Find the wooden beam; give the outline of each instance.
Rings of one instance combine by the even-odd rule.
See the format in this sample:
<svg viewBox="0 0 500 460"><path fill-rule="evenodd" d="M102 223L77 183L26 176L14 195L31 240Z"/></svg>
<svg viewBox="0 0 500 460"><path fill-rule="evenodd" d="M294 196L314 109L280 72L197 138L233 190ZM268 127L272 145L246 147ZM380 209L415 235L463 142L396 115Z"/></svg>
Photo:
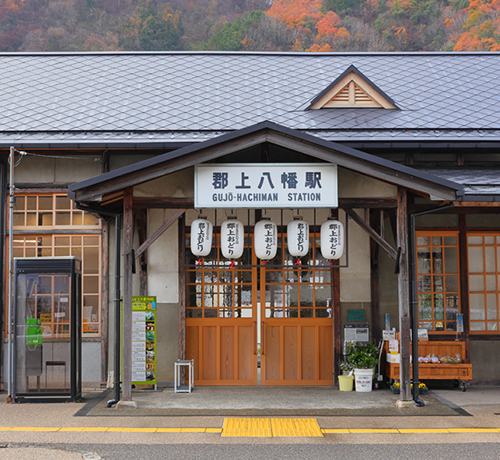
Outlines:
<svg viewBox="0 0 500 460"><path fill-rule="evenodd" d="M345 213L350 217L376 242L390 255L395 261L397 257L397 251L391 247L389 243L388 243L372 228L352 209L344 209Z"/></svg>
<svg viewBox="0 0 500 460"><path fill-rule="evenodd" d="M185 198L169 197L134 197L134 208L183 208L190 209L194 208L194 198L189 197ZM343 198L339 198L339 207L344 208L397 208L397 199L391 197L369 198L371 197L361 198L352 198L347 197Z"/></svg>
<svg viewBox="0 0 500 460"><path fill-rule="evenodd" d="M134 208L175 208L194 209L194 198L160 197L134 197Z"/></svg>
<svg viewBox="0 0 500 460"><path fill-rule="evenodd" d="M178 210L166 221L141 245L135 253L135 258L137 258L143 254L171 225L187 210L185 209Z"/></svg>
<svg viewBox="0 0 500 460"><path fill-rule="evenodd" d="M261 132L231 140L225 143L210 147L187 154L180 157L174 157L167 161L138 170L132 171L128 174L111 179L95 186L76 191L76 197L75 201L98 201L101 196L164 176L193 166L202 163L251 147L266 141L266 131Z"/></svg>
<svg viewBox="0 0 500 460"><path fill-rule="evenodd" d="M131 378L132 376L132 286L133 282L132 265L133 233L134 222L133 211L133 202L132 187L125 190L124 198L123 221L123 248L124 252L123 275L123 324L122 355L123 368L122 385L122 401L132 401L132 382Z"/></svg>
<svg viewBox="0 0 500 460"><path fill-rule="evenodd" d="M364 208L362 209L371 208L397 208L397 199L392 197L370 198L347 198L339 198L338 202L340 208Z"/></svg>
<svg viewBox="0 0 500 460"><path fill-rule="evenodd" d="M401 250L401 254L399 262L398 287L399 315L400 341L401 346L400 355L400 398L403 402L412 400L411 391L410 360L410 303L409 260L407 198L407 191L402 187L398 187L397 229L397 245Z"/></svg>
<svg viewBox="0 0 500 460"><path fill-rule="evenodd" d="M270 131L267 136L268 142L298 152L353 170L373 178L414 190L420 191L431 197L432 200L456 200L456 194L455 190L441 185L437 183L413 176L403 172L397 172L386 166L368 161L361 158L353 157L345 153L336 151L333 146L330 148L292 137L274 131Z"/></svg>

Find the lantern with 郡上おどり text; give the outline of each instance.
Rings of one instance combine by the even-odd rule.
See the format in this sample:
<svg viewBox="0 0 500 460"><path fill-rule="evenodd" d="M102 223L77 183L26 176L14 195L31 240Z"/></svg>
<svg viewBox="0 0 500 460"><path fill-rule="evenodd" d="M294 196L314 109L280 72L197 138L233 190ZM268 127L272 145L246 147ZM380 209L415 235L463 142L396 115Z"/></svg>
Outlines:
<svg viewBox="0 0 500 460"><path fill-rule="evenodd" d="M344 250L344 227L342 223L337 220L329 219L321 225L321 252L323 257L328 260L336 260L342 257Z"/></svg>
<svg viewBox="0 0 500 460"><path fill-rule="evenodd" d="M212 223L205 218L201 217L193 221L191 225L191 237L190 241L191 245L191 251L195 256L200 257L205 257L210 253L212 245L213 227Z"/></svg>
<svg viewBox="0 0 500 460"><path fill-rule="evenodd" d="M244 227L242 223L235 218L230 218L223 222L221 226L220 241L222 256L229 259L237 259L242 256L244 248Z"/></svg>
<svg viewBox="0 0 500 460"><path fill-rule="evenodd" d="M290 254L294 257L303 257L308 254L309 248L309 224L300 218L296 218L288 224L287 229L287 236L288 250Z"/></svg>
<svg viewBox="0 0 500 460"><path fill-rule="evenodd" d="M277 250L277 243L278 237L276 224L267 218L264 218L255 224L254 233L254 248L257 258L264 260L271 260L276 256Z"/></svg>

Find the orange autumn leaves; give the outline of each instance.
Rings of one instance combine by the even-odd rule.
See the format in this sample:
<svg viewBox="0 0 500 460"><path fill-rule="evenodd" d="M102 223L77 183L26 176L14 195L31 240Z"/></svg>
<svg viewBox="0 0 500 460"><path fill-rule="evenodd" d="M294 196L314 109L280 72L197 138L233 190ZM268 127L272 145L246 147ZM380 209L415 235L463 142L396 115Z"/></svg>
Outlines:
<svg viewBox="0 0 500 460"><path fill-rule="evenodd" d="M470 0L467 10L467 23L462 27L466 30L459 38L454 48L455 51L464 51L468 50L479 51L500 51L500 0Z"/></svg>
<svg viewBox="0 0 500 460"><path fill-rule="evenodd" d="M458 51L500 51L500 0L471 0L467 1L451 0L440 1L441 15L431 17L438 27L440 22L442 30L446 30L445 39L442 43L443 49ZM286 24L287 28L299 31L302 38L297 39L293 49L297 51L330 51L338 49L346 50L355 37L342 23L340 16L334 11L324 11L323 0L274 0L266 14ZM396 50L416 47L420 49L434 49L423 45L421 38L430 19L425 16L429 11L429 2L425 0L366 0L365 5L365 13L371 14L372 20L379 16L378 31L391 49Z"/></svg>
<svg viewBox="0 0 500 460"><path fill-rule="evenodd" d="M265 13L271 17L277 19L285 23L289 29L297 29L309 36L317 33L313 45L305 51L310 51L314 52L323 51L327 52L333 50L327 40L333 37L337 39L349 38L349 32L343 27L341 27L341 19L335 12L331 11L326 12L326 14L321 11L322 7L322 0L279 0L273 2L272 7ZM294 47L294 51L304 51L304 41L297 40Z"/></svg>

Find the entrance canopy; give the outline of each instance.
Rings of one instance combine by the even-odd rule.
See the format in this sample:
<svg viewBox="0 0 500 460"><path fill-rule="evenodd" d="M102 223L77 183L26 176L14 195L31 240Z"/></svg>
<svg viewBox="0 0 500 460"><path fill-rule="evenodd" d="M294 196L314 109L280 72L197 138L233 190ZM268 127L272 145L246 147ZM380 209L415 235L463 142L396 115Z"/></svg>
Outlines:
<svg viewBox="0 0 500 460"><path fill-rule="evenodd" d="M220 162L223 157L227 157L225 162L234 162L237 152L246 152L243 162L268 163L285 163L293 161L286 152L293 151L306 157L306 161L314 161L331 163L409 190L436 201L448 201L459 200L463 195L463 186L418 170L402 165L335 143L269 122L263 122L204 142L179 149L69 186L69 196L77 202L84 203L97 211L114 211L122 209L123 193L125 189L207 162ZM174 199L171 207L186 207L186 202L175 205ZM254 149L261 145L259 153ZM276 147L273 155L271 146Z"/></svg>

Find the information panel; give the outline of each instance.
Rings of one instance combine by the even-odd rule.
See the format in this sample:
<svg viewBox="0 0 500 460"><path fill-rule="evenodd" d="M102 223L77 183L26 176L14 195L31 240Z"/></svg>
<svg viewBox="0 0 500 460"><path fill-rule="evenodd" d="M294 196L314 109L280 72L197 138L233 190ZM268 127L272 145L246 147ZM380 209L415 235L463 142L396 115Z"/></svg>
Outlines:
<svg viewBox="0 0 500 460"><path fill-rule="evenodd" d="M337 166L333 164L314 163L310 164L303 163L277 164L204 164L195 166L195 208L269 208L338 207L338 193Z"/></svg>
<svg viewBox="0 0 500 460"><path fill-rule="evenodd" d="M156 333L156 316L157 312L156 307L156 296L134 296L132 299L132 384L157 384L156 367L156 355L157 349L156 344L157 340Z"/></svg>

